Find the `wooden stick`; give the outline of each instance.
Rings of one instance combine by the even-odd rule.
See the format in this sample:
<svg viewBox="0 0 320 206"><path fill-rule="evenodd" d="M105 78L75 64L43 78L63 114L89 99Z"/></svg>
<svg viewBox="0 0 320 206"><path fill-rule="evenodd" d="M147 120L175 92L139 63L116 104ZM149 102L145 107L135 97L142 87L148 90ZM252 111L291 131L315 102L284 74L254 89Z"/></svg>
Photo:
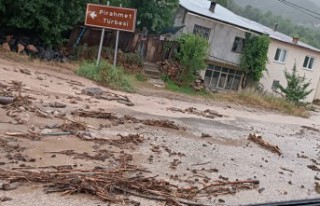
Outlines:
<svg viewBox="0 0 320 206"><path fill-rule="evenodd" d="M212 163L210 162L204 162L206 163L201 163L190 165L193 166L201 166Z"/></svg>
<svg viewBox="0 0 320 206"><path fill-rule="evenodd" d="M210 206L213 204L207 205L209 204L198 203L190 201L183 199L177 198L179 199L175 199L171 197L165 197L153 195L144 194L140 193L130 190L126 189L116 186L114 188L121 191L135 196L144 198L153 200L162 201L174 200L180 203L192 206Z"/></svg>

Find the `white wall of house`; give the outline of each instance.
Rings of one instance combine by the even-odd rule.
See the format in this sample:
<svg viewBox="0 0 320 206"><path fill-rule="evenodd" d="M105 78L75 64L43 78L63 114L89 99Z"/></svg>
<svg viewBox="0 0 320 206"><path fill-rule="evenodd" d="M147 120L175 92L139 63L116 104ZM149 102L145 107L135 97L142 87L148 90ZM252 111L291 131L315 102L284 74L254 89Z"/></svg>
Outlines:
<svg viewBox="0 0 320 206"><path fill-rule="evenodd" d="M268 53L268 57L269 63L268 61L267 67L268 71L264 73L263 77L260 81L264 87L265 90L272 92L273 81L279 81L281 85L286 86L287 84L284 74L284 70L286 69L291 72L295 62L297 66L297 70L300 75L305 75L308 80L312 80L311 81L310 89L311 88L315 90L304 100L311 103L315 99L320 98L320 88L317 89L319 81L320 77L320 53L307 49L286 43L276 40L272 39L271 42ZM279 62L274 60L276 52L278 48L283 49L287 51L286 57L284 62ZM314 58L314 63L312 69L303 68L304 61L306 56L310 56L310 57Z"/></svg>

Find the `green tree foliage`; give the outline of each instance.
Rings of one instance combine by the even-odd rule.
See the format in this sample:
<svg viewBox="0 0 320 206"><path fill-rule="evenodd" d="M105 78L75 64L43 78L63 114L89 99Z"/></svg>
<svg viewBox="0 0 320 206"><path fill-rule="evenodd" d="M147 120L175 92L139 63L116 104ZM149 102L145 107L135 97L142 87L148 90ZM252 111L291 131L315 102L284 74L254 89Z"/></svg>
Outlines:
<svg viewBox="0 0 320 206"><path fill-rule="evenodd" d="M192 34L183 34L178 40L180 47L180 49L178 53L178 57L179 61L183 68L183 69L180 80L183 85L188 85L192 83L195 79L197 71L199 71L205 69L206 65L205 60L207 56L208 46L208 41L200 36Z"/></svg>
<svg viewBox="0 0 320 206"><path fill-rule="evenodd" d="M3 1L0 1L0 16L5 10L5 6Z"/></svg>
<svg viewBox="0 0 320 206"><path fill-rule="evenodd" d="M288 19L281 16L275 15L270 11L263 12L259 9L253 7L249 5L243 8L236 4L232 0L228 0L227 8L239 15L244 17L258 22L270 28L274 28L275 24L278 24L278 31L286 34L290 36L299 37L301 41L309 44L315 47L320 48L320 34L319 30L317 30L294 24Z"/></svg>
<svg viewBox="0 0 320 206"><path fill-rule="evenodd" d="M43 39L48 45L57 44L62 43L62 33L72 28L72 26L83 19L86 2L85 0L72 1L58 0L28 0L30 1L21 0L9 1L5 0L1 2L5 8L5 12L1 15L0 22L0 26L2 25L31 31L40 35Z"/></svg>
<svg viewBox="0 0 320 206"><path fill-rule="evenodd" d="M288 101L298 104L299 103L303 100L312 92L313 92L313 89L309 89L309 87L311 83L309 80L307 83L307 80L305 76L301 76L297 73L296 64L294 64L293 70L290 74L287 70L284 72L287 83L287 86L285 87L281 85L278 85L279 90L283 93Z"/></svg>
<svg viewBox="0 0 320 206"><path fill-rule="evenodd" d="M4 26L21 29L33 32L40 35L47 45L60 45L63 41L63 33L70 30L75 24L84 21L84 16L87 3L97 3L106 4L108 0L27 0L17 0L13 1L9 0L0 0L0 27ZM121 4L126 7L138 8L138 25L140 28L145 27L150 31L157 33L172 23L174 13L179 4L179 0L110 0L110 5L114 6L118 6Z"/></svg>
<svg viewBox="0 0 320 206"><path fill-rule="evenodd" d="M230 2L229 0L212 0L210 1L214 1L219 4L225 7L228 7Z"/></svg>
<svg viewBox="0 0 320 206"><path fill-rule="evenodd" d="M138 27L141 28L145 27L150 31L154 33L158 33L160 32L165 28L171 25L172 24L174 12L175 12L179 5L179 0L131 0L129 4L131 8L137 8L138 12Z"/></svg>
<svg viewBox="0 0 320 206"><path fill-rule="evenodd" d="M263 72L266 71L266 65L268 60L268 56L267 55L270 42L270 38L266 35L258 36L253 36L247 32L246 36L244 50L243 54L241 57L241 61L240 66L246 75L248 81L252 81L257 82L260 80L263 75Z"/></svg>

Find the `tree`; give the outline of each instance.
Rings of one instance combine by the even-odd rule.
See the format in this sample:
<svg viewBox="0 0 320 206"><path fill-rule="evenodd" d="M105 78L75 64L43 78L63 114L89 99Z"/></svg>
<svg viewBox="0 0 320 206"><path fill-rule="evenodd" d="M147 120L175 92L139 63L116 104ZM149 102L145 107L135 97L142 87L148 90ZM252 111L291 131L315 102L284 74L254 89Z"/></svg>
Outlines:
<svg viewBox="0 0 320 206"><path fill-rule="evenodd" d="M301 38L300 40L310 44L315 47L320 48L320 41L317 40L320 38L316 38L320 35L320 31L315 28L312 29L305 26L297 25L292 22L288 19L281 16L274 15L271 11L263 12L261 10L254 8L250 5L249 5L244 8L235 3L231 0L228 0L227 8L239 15L252 20L260 23L264 25L273 29L275 24L278 23L278 31L286 34L292 36L291 34L298 34L295 36L300 36ZM225 0L220 0L223 1Z"/></svg>
<svg viewBox="0 0 320 206"><path fill-rule="evenodd" d="M223 7L227 7L228 8L230 1L231 0L211 0L214 1L219 4L223 6Z"/></svg>
<svg viewBox="0 0 320 206"><path fill-rule="evenodd" d="M244 87L250 82L258 82L261 78L263 76L263 72L267 70L266 65L268 60L268 56L267 55L270 42L270 40L269 36L265 35L257 36L253 36L249 33L246 34L246 35L243 54L241 57L240 67L244 72L246 77L243 82L242 87Z"/></svg>
<svg viewBox="0 0 320 206"><path fill-rule="evenodd" d="M305 75L301 77L297 72L296 65L295 63L293 69L292 73L290 73L286 70L284 72L287 83L287 86L285 87L280 84L278 86L279 90L283 93L288 101L298 104L299 103L303 100L312 92L313 92L313 89L308 89L311 84L310 80L307 82Z"/></svg>
<svg viewBox="0 0 320 206"><path fill-rule="evenodd" d="M63 37L62 39L63 33L69 30L77 23L83 19L86 5L86 0L71 1L59 0L31 0L27 1L23 0L19 0L11 1L6 0L2 1L2 5L3 4L0 8L5 8L5 11L0 20L0 25L30 31L35 34L39 34L44 41L48 45L56 45L62 43Z"/></svg>
<svg viewBox="0 0 320 206"><path fill-rule="evenodd" d="M208 47L208 43L207 39L205 39L198 35L190 34L183 34L178 40L179 46L180 46L178 54L178 59L183 68L182 75L181 73L180 80L183 85L188 85L192 83L195 79L197 71L199 71L205 69L206 65L205 60L207 56Z"/></svg>
<svg viewBox="0 0 320 206"><path fill-rule="evenodd" d="M171 25L173 21L174 14L179 5L179 0L131 0L129 4L131 8L136 8L138 11L138 16L137 18L138 22L138 26L141 30L144 26L145 27L150 31L153 33L159 33L165 28Z"/></svg>
<svg viewBox="0 0 320 206"><path fill-rule="evenodd" d="M84 16L87 3L97 3L106 4L108 0L27 0L29 1L21 0L0 0L0 27L9 27L24 30L40 36L41 38L47 45L56 46L62 43L64 39L64 33L68 31L76 24L84 21ZM118 6L121 4L125 7L138 8L138 27L141 28L146 27L150 32L158 33L171 24L173 20L173 15L179 4L179 0L110 0L110 5L114 6Z"/></svg>
<svg viewBox="0 0 320 206"><path fill-rule="evenodd" d="M4 2L0 1L0 14L5 11L5 7Z"/></svg>

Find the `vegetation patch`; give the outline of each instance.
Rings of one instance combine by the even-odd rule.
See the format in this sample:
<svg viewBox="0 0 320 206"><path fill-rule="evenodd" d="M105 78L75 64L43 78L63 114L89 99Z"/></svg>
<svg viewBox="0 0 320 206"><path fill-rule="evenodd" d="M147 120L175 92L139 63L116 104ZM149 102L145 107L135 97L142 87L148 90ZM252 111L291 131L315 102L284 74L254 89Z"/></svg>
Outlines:
<svg viewBox="0 0 320 206"><path fill-rule="evenodd" d="M198 96L205 96L209 94L206 90L196 91L191 87L189 86L180 86L176 84L175 83L175 82L169 79L167 79L166 84L166 88L171 91L174 92L181 93L189 95Z"/></svg>
<svg viewBox="0 0 320 206"><path fill-rule="evenodd" d="M101 84L109 87L113 89L116 89L121 90L127 92L131 92L135 91L130 81L129 75L125 73L122 67L114 67L110 64L105 61L101 61L99 65L97 67L96 63L92 62L84 62L77 71L76 73L80 76L93 80Z"/></svg>
<svg viewBox="0 0 320 206"><path fill-rule="evenodd" d="M183 85L189 85L193 83L197 76L197 72L202 70L206 68L207 65L206 65L205 61L207 56L208 48L208 40L198 35L190 34L183 34L178 40L179 45L178 60L182 67L183 67L182 71L178 80Z"/></svg>
<svg viewBox="0 0 320 206"><path fill-rule="evenodd" d="M267 70L266 65L268 61L268 51L270 42L270 38L266 35L258 36L254 36L248 33L246 35L243 55L241 57L240 67L243 71L245 75L244 80L246 81L242 83L242 88L244 88L250 83L258 82L262 77L263 76L263 72Z"/></svg>
<svg viewBox="0 0 320 206"><path fill-rule="evenodd" d="M216 99L218 99L223 100L234 103L240 104L246 106L252 106L257 108L278 111L283 112L283 113L296 116L305 117L309 117L309 113L307 111L305 106L301 106L288 101L286 99L267 93L262 93L254 89L247 89L243 91L238 93L226 93L216 94L212 96Z"/></svg>
<svg viewBox="0 0 320 206"><path fill-rule="evenodd" d="M141 82L144 82L148 80L147 76L142 73L138 73L135 75L136 79L137 80Z"/></svg>

